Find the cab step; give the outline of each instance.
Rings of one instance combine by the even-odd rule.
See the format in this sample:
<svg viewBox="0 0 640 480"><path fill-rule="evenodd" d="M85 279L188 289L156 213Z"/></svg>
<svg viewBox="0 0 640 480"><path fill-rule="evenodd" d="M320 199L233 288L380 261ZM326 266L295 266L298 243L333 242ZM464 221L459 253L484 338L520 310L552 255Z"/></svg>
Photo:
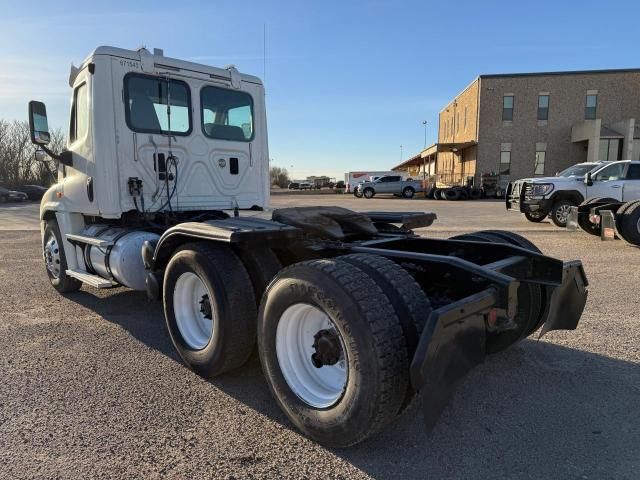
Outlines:
<svg viewBox="0 0 640 480"><path fill-rule="evenodd" d="M67 269L65 274L87 284L99 289L106 288L110 288L118 285L118 284L110 280L104 278L97 275L92 274L86 271L78 269Z"/></svg>
<svg viewBox="0 0 640 480"><path fill-rule="evenodd" d="M102 248L113 246L114 242L112 240L108 240L77 234L66 234L66 239L72 242L85 244L94 246Z"/></svg>

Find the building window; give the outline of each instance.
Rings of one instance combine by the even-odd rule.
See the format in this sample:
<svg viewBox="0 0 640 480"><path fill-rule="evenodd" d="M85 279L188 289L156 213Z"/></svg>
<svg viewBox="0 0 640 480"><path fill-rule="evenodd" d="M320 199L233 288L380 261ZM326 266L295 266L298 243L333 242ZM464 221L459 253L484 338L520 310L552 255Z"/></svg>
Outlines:
<svg viewBox="0 0 640 480"><path fill-rule="evenodd" d="M546 153L545 151L537 151L535 156L534 175L537 176L544 176Z"/></svg>
<svg viewBox="0 0 640 480"><path fill-rule="evenodd" d="M512 121L513 119L514 97L511 95L503 97L503 106L502 121Z"/></svg>
<svg viewBox="0 0 640 480"><path fill-rule="evenodd" d="M585 115L585 119L596 119L597 103L597 94L586 94Z"/></svg>
<svg viewBox="0 0 640 480"><path fill-rule="evenodd" d="M538 95L538 99L537 120L544 121L548 120L549 100L549 95Z"/></svg>
<svg viewBox="0 0 640 480"><path fill-rule="evenodd" d="M499 174L502 175L508 175L510 172L511 156L511 152L509 151L501 151L500 154L500 159Z"/></svg>
<svg viewBox="0 0 640 480"><path fill-rule="evenodd" d="M622 139L611 139L601 138L599 146L599 159L602 161L614 161L622 159Z"/></svg>

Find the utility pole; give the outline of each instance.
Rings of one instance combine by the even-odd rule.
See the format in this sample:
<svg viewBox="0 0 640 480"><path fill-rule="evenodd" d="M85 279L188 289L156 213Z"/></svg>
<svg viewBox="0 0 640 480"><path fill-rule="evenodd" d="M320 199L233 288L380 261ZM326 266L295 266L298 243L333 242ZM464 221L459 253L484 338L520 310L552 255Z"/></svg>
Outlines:
<svg viewBox="0 0 640 480"><path fill-rule="evenodd" d="M425 119L422 123L424 127L424 147L426 150L427 140L427 127L428 123Z"/></svg>

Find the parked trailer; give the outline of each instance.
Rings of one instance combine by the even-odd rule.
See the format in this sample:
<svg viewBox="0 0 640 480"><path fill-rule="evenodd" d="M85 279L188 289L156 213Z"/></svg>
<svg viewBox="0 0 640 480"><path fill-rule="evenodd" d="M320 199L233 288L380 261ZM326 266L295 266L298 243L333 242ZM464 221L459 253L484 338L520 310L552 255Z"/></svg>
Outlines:
<svg viewBox="0 0 640 480"><path fill-rule="evenodd" d="M196 373L208 378L242 367L257 345L267 384L286 416L303 433L323 445L348 446L363 441L392 422L419 394L427 426L432 428L459 380L488 354L503 350L533 332L576 328L586 302L587 280L580 261L564 262L544 255L526 239L510 232L486 231L446 239L422 238L411 230L432 224L435 214L384 212L357 213L338 207L287 208L260 213L269 202L269 173L264 92L261 81L229 67L225 70L164 57L161 51L126 50L100 46L71 74L73 127L66 150L58 154L48 149L49 137L45 104L33 101L29 105L31 140L56 160L60 182L45 192L40 209L44 260L51 285L61 293L76 291L84 284L100 289L121 286L146 291L149 297L162 301L167 329L180 359Z"/></svg>
<svg viewBox="0 0 640 480"><path fill-rule="evenodd" d="M579 228L592 235L599 236L603 240L612 240L618 237L622 238L632 245L640 246L640 199L623 202L611 198L596 197L587 200L577 207L572 207L568 217L567 228L574 231Z"/></svg>

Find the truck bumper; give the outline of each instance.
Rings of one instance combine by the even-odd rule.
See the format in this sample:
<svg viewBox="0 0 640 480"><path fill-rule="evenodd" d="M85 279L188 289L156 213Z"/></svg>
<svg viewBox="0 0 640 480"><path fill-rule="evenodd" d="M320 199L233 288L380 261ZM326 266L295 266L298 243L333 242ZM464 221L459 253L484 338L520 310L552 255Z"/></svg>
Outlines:
<svg viewBox="0 0 640 480"><path fill-rule="evenodd" d="M433 311L429 317L420 339L410 367L410 376L412 385L415 390L422 393L425 424L428 430L432 429L460 380L474 367L484 360L486 353L486 325L492 310L498 306L498 293L494 288L488 288L478 293ZM546 278L543 286L547 289L548 307L543 315L541 336L552 330L572 330L576 328L586 303L588 282L580 261L564 262L561 273L554 274L555 278Z"/></svg>
<svg viewBox="0 0 640 480"><path fill-rule="evenodd" d="M523 213L535 212L540 211L549 212L552 207L552 200L547 198L532 198L525 195L527 185L526 182L511 182L507 188L505 199L506 209Z"/></svg>

